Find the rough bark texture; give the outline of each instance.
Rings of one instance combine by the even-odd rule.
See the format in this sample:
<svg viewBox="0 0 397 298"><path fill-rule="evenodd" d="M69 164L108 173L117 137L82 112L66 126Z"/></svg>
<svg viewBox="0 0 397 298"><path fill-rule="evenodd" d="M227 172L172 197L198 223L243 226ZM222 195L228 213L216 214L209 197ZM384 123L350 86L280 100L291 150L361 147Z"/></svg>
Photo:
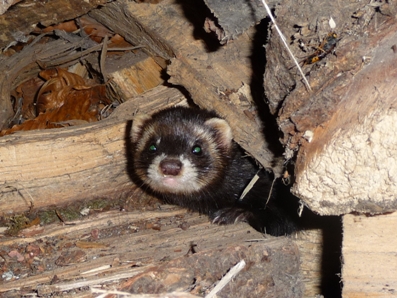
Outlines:
<svg viewBox="0 0 397 298"><path fill-rule="evenodd" d="M295 166L295 181L293 192L305 202L309 208L323 215L338 215L354 211L375 213L388 212L397 209L396 194L397 184L394 178L397 174L394 160L396 111L394 97L396 72L393 66L396 62L395 46L397 25L393 13L385 13L394 9L391 3L379 8L356 3L341 9L338 2L321 1L307 6L288 5L285 3L276 9L278 23L286 36L304 40L306 34L308 40L315 40L309 33L320 35L315 45L319 46L329 31L335 31L339 39L336 46L336 55L329 54L317 64L305 64L303 68L313 91L311 92L304 86L286 51L281 49L281 44L273 29L267 51L268 63L265 76L265 87L272 113L278 114L279 127L283 134L282 141L286 148L286 156L290 158L293 151L298 151ZM296 42L291 45L297 57L303 53ZM329 25L330 14L337 26L331 30ZM386 12L381 14L377 9ZM299 32L293 28L299 28Z"/></svg>
<svg viewBox="0 0 397 298"><path fill-rule="evenodd" d="M218 34L218 39L222 45L228 41L236 38L267 16L267 13L262 1L251 1L229 0L204 0L204 1L214 15L223 32ZM267 1L270 8L274 8L276 1Z"/></svg>
<svg viewBox="0 0 397 298"><path fill-rule="evenodd" d="M362 65L358 72L343 75L348 83L344 86L340 83L339 103L335 112L328 121L313 129L314 136L311 143L304 142L299 152L296 169L296 184L294 188L294 193L304 199L311 209L323 214L343 214L354 211L366 213L382 213L397 210L397 201L396 197L397 189L397 166L395 158L397 145L396 130L397 113L395 100L397 72L394 66L397 62L397 57L392 48L397 38L397 26L395 22L385 27L369 40L366 46L370 51L365 53L372 58L368 65Z"/></svg>
<svg viewBox="0 0 397 298"><path fill-rule="evenodd" d="M285 297L302 297L303 289L299 276L299 252L296 246L290 241L282 241L278 239L273 242L259 243L232 245L224 249L220 249L198 253L188 257L181 257L159 266L148 270L126 282L122 287L133 293L140 293L161 292L165 290L172 291L194 285L196 280L200 279L204 283L212 283L218 279L228 271L236 264L242 260L249 264L249 268L240 274L219 293L217 297Z"/></svg>

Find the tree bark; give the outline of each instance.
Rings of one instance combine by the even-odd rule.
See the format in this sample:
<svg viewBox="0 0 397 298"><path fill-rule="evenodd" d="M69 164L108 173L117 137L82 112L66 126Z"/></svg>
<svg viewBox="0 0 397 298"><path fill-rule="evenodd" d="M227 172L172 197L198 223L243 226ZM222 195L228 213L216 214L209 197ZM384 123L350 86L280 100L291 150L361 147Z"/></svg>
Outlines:
<svg viewBox="0 0 397 298"><path fill-rule="evenodd" d="M304 39L315 44L307 49L307 54L317 53L323 57L318 63L300 63L311 87L311 91L302 83L302 79L274 29L267 45L267 65L264 84L271 111L277 116L279 127L282 133L281 141L285 147L286 163L293 165L294 185L292 191L312 210L323 215L339 215L351 212L382 213L397 210L397 200L395 196L397 189L397 167L394 159L396 144L396 108L395 99L396 87L394 83L397 73L394 66L397 61L396 49L397 25L393 14L386 13L394 8L392 3L379 7L378 13L375 8L357 3L340 11L338 2L320 1L311 7L296 7L295 3L285 4L276 9L277 21L284 35L294 37L288 41L296 57L304 53L301 49ZM326 38L331 30L337 34L335 50L327 53L318 49L326 46ZM336 23L336 28L329 27L330 17L322 17L326 11L332 12L331 16ZM310 22L304 22L305 16ZM315 37L316 30L319 37Z"/></svg>

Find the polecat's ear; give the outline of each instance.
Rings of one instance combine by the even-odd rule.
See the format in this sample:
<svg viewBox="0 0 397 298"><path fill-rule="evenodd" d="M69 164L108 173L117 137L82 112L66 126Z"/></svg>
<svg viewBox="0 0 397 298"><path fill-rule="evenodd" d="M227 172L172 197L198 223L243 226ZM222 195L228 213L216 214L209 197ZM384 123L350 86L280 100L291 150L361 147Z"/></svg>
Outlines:
<svg viewBox="0 0 397 298"><path fill-rule="evenodd" d="M225 120L218 118L212 118L208 120L203 123L217 131L217 136L218 140L217 141L219 145L223 148L227 150L229 150L232 145L232 137L233 139L232 131L229 125Z"/></svg>
<svg viewBox="0 0 397 298"><path fill-rule="evenodd" d="M151 118L152 117L146 114L138 114L134 116L131 131L131 138L133 143L135 143L138 141L141 136L143 127L146 121L150 120Z"/></svg>

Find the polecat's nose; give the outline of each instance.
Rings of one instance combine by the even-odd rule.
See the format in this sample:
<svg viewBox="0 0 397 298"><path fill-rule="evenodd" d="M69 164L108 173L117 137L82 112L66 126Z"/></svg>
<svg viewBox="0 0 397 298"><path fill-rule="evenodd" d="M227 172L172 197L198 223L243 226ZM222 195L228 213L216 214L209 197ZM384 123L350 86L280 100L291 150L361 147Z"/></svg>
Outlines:
<svg viewBox="0 0 397 298"><path fill-rule="evenodd" d="M178 176L182 168L182 162L178 159L165 159L160 162L160 166L161 172L165 175Z"/></svg>

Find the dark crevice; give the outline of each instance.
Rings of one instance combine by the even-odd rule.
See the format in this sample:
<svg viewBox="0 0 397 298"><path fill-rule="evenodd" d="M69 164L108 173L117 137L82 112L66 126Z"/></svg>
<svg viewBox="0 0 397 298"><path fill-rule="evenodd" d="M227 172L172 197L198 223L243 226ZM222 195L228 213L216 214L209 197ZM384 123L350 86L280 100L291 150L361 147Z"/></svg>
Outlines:
<svg viewBox="0 0 397 298"><path fill-rule="evenodd" d="M216 19L213 15L210 10L203 1L191 0L178 0L176 1L182 8L185 16L190 22L194 27L193 35L195 39L204 41L206 48L208 52L212 52L218 50L221 46L215 34L207 34L203 28L205 21L207 17L216 22Z"/></svg>

